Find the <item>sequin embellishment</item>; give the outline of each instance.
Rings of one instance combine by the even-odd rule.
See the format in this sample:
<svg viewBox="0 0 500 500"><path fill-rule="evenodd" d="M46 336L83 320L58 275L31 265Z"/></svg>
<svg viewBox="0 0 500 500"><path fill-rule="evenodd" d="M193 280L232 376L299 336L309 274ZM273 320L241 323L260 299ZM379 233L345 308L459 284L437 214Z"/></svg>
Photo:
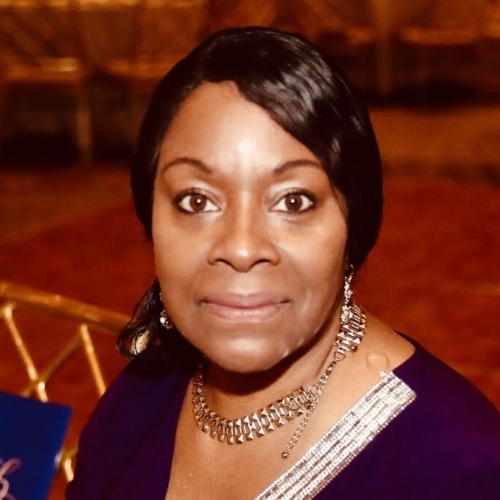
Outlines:
<svg viewBox="0 0 500 500"><path fill-rule="evenodd" d="M408 385L391 372L362 397L344 416L289 469L258 496L255 500L281 500L290 499L297 500L313 498L347 466L373 439L379 433L410 404L415 400L416 394Z"/></svg>

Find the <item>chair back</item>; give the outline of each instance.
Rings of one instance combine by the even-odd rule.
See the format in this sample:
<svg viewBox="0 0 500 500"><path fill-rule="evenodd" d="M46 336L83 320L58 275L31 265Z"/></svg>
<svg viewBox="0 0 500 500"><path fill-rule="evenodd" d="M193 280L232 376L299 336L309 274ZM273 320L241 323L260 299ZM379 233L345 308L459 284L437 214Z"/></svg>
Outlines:
<svg viewBox="0 0 500 500"><path fill-rule="evenodd" d="M83 67L86 59L81 34L79 19L79 0L0 0L0 59L6 67L29 67L47 69L54 71L69 72L79 70Z"/></svg>
<svg viewBox="0 0 500 500"><path fill-rule="evenodd" d="M135 21L135 28L130 43L130 58L133 64L137 66L140 72L140 66L157 65L168 67L186 54L202 39L204 32L204 23L206 19L208 0L138 0Z"/></svg>
<svg viewBox="0 0 500 500"><path fill-rule="evenodd" d="M100 395L106 390L106 378L114 377L123 366L123 362L115 351L115 335L127 322L126 316L57 295L0 281L0 349L6 361L0 365L0 388L24 396L32 396L44 402L49 401L69 405L75 410L61 463L66 479L71 480L73 473L72 461L76 451L76 443L81 429L87 420ZM108 360L112 360L107 372L100 362L97 352L101 352Z"/></svg>

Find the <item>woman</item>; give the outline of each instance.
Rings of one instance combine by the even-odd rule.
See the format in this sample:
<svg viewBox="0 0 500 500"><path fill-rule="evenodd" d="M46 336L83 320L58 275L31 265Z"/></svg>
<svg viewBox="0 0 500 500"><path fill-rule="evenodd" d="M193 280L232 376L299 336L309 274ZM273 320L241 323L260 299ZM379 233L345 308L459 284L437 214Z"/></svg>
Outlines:
<svg viewBox="0 0 500 500"><path fill-rule="evenodd" d="M492 498L500 492L500 420L494 407L468 383L405 336L399 335L355 304L351 281L377 239L382 209L380 157L369 120L352 87L316 49L301 38L268 28L244 28L217 32L173 68L159 84L143 122L132 173L132 185L137 213L153 243L158 278L119 338L120 349L133 361L107 391L82 435L75 479L68 489L68 498L172 499L323 498L397 499L448 498Z"/></svg>

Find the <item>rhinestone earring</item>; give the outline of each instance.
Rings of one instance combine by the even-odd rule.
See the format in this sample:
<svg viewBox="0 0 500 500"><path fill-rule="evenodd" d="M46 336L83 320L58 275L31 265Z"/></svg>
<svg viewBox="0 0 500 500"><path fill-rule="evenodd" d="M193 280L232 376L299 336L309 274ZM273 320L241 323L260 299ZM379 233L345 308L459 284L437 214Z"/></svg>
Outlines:
<svg viewBox="0 0 500 500"><path fill-rule="evenodd" d="M172 321L170 317L164 309L160 313L159 320L161 324L165 329L170 330L174 327Z"/></svg>
<svg viewBox="0 0 500 500"><path fill-rule="evenodd" d="M353 293L351 285L354 273L354 269L352 265L344 278L344 286L343 301L339 333L335 342L338 353L344 356L350 352L355 352L360 344L366 328L366 316L363 310L356 304L352 300Z"/></svg>
<svg viewBox="0 0 500 500"><path fill-rule="evenodd" d="M161 324L165 329L170 330L173 328L173 323L170 317L164 308L160 313L159 318L159 320ZM162 293L160 291L159 293L159 297L161 302L163 303Z"/></svg>

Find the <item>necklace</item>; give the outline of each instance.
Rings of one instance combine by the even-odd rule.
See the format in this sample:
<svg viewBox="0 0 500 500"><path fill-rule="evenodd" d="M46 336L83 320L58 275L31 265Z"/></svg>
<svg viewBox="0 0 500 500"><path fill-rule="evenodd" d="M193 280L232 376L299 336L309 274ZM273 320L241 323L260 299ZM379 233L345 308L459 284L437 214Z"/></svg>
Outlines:
<svg viewBox="0 0 500 500"><path fill-rule="evenodd" d="M282 454L282 458L287 458L307 425L311 416L318 404L330 375L337 364L345 358L347 353L356 351L362 339L366 326L366 315L355 303L343 309L340 331L334 344L334 349L333 359L316 383L311 385L305 389L301 386L285 396L251 414L246 415L236 419L226 419L211 410L206 401L205 396L206 389L204 381L205 363L201 364L193 379L192 398L194 417L200 429L214 439L229 444L242 444L255 438L264 436L299 416L304 417Z"/></svg>

